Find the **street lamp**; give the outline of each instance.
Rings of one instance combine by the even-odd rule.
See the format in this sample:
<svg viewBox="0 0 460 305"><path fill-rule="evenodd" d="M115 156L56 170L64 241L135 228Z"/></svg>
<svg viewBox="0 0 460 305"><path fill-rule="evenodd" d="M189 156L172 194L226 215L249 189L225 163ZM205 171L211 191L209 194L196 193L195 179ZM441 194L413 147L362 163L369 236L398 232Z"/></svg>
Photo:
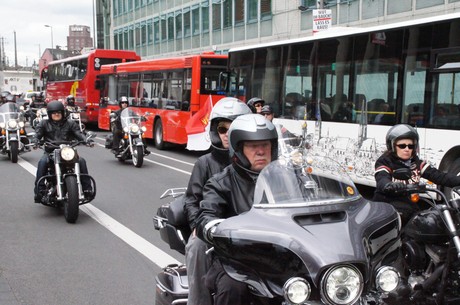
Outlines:
<svg viewBox="0 0 460 305"><path fill-rule="evenodd" d="M45 27L49 27L51 31L51 49L55 48L54 47L53 36L53 27L50 25L44 25Z"/></svg>

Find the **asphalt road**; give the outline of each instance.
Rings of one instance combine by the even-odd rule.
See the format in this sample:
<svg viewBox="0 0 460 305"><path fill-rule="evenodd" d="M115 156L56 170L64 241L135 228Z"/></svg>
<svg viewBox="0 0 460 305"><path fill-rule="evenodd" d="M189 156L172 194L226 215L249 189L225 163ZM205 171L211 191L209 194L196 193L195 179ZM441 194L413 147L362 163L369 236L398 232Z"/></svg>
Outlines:
<svg viewBox="0 0 460 305"><path fill-rule="evenodd" d="M149 145L152 153L145 161L142 168L135 168L131 162L121 163L103 146L106 133L98 131L97 144L92 148L78 146L79 154L86 159L90 174L95 178L97 185L97 196L94 201L81 207L80 216L76 224L66 224L62 211L33 203L33 188L37 163L43 152L38 150L22 154L17 164L11 163L6 156L0 154L0 203L1 207L0 220L1 243L0 250L0 304L54 305L73 304L123 305L130 304L155 304L155 276L167 263L184 262L183 256L171 250L154 229L152 219L158 207L167 201L160 201L159 196L168 188L186 186L194 163L198 155L177 147L166 151L158 151Z"/></svg>

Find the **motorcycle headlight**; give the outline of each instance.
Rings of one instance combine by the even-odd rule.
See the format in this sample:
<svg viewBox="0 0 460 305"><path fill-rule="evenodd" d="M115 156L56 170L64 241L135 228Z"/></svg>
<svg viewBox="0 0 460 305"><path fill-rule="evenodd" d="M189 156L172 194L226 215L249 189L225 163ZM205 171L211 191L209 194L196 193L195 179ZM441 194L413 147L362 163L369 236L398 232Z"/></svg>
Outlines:
<svg viewBox="0 0 460 305"><path fill-rule="evenodd" d="M323 299L327 304L334 305L346 305L353 304L357 301L361 294L363 289L363 278L358 269L350 265L345 265L343 266L336 266L328 270L323 277L321 281L321 294Z"/></svg>
<svg viewBox="0 0 460 305"><path fill-rule="evenodd" d="M6 126L4 122L1 122L0 125L0 129L5 129L5 125Z"/></svg>
<svg viewBox="0 0 460 305"><path fill-rule="evenodd" d="M66 161L70 161L74 159L75 157L75 150L73 148L69 147L63 147L60 152L61 158Z"/></svg>
<svg viewBox="0 0 460 305"><path fill-rule="evenodd" d="M16 120L9 120L7 124L8 124L8 128L15 129L18 127L18 124Z"/></svg>
<svg viewBox="0 0 460 305"><path fill-rule="evenodd" d="M309 299L311 292L311 288L309 283L305 279L297 277L293 277L295 278L291 278L284 284L283 291L285 299L291 304L302 304Z"/></svg>
<svg viewBox="0 0 460 305"><path fill-rule="evenodd" d="M146 132L147 128L144 126L141 127L142 132Z"/></svg>
<svg viewBox="0 0 460 305"><path fill-rule="evenodd" d="M399 284L400 280L400 275L398 271L394 268L389 266L384 266L380 268L379 268L376 275L375 282L376 287L381 291L387 293L392 291L396 289L396 288Z"/></svg>
<svg viewBox="0 0 460 305"><path fill-rule="evenodd" d="M131 124L133 125L130 125L130 132L133 133L139 133L140 127L139 129L139 125L135 124Z"/></svg>
<svg viewBox="0 0 460 305"><path fill-rule="evenodd" d="M20 128L24 128L25 124L25 123L21 121L20 123L19 121L19 126Z"/></svg>

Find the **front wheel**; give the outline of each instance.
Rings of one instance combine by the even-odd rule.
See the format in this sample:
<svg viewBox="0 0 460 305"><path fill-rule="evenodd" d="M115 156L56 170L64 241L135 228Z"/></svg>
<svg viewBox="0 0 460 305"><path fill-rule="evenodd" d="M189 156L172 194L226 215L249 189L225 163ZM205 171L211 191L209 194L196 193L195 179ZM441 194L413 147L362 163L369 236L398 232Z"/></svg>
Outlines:
<svg viewBox="0 0 460 305"><path fill-rule="evenodd" d="M10 142L10 155L11 161L12 163L16 163L18 162L19 148L19 143L17 142Z"/></svg>
<svg viewBox="0 0 460 305"><path fill-rule="evenodd" d="M133 164L134 166L139 168L142 167L144 159L144 155L143 146L136 146L133 151L132 160L133 160Z"/></svg>
<svg viewBox="0 0 460 305"><path fill-rule="evenodd" d="M75 223L78 218L79 214L79 196L77 180L76 176L67 176L64 181L67 192L67 197L64 203L64 214L65 218L68 223Z"/></svg>

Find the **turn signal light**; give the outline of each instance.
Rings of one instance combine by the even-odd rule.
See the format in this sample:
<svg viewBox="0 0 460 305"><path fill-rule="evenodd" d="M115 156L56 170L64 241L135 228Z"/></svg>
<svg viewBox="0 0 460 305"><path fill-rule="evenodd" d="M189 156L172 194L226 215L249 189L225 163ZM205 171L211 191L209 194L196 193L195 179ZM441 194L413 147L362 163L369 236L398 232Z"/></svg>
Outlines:
<svg viewBox="0 0 460 305"><path fill-rule="evenodd" d="M411 202L416 203L418 202L420 198L419 194L411 194L410 198Z"/></svg>

